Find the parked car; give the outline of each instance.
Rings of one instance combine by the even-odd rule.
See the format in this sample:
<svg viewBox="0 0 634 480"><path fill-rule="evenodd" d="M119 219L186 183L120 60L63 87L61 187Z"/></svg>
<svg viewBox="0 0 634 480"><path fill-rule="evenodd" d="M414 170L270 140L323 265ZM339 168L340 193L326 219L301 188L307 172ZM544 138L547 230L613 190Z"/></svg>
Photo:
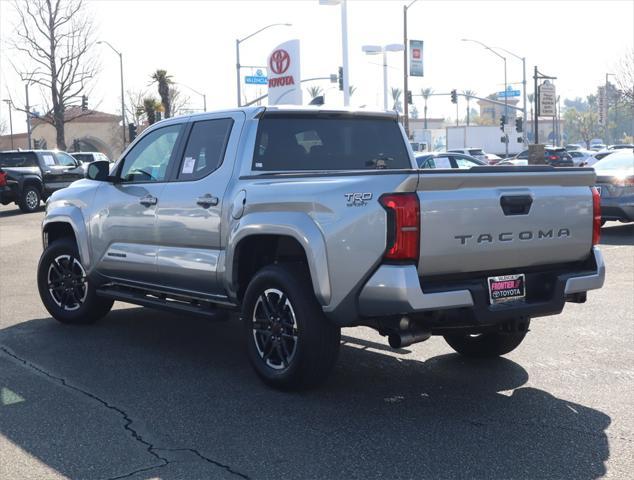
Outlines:
<svg viewBox="0 0 634 480"><path fill-rule="evenodd" d="M596 185L601 197L601 215L603 221L612 220L618 220L624 222L634 221L634 150L628 149L622 149L597 162L594 167L597 176Z"/></svg>
<svg viewBox="0 0 634 480"><path fill-rule="evenodd" d="M606 148L596 152L593 153L594 161L589 161L589 165L591 165L618 151L619 150L611 150Z"/></svg>
<svg viewBox="0 0 634 480"><path fill-rule="evenodd" d="M528 166L528 160L526 159L517 159L514 158L510 159L504 159L496 165L501 166Z"/></svg>
<svg viewBox="0 0 634 480"><path fill-rule="evenodd" d="M567 302L584 303L587 291L602 287L606 272L599 248L600 217L592 170L570 172L531 166L500 179L499 168L489 166L442 171L417 169L395 112L253 107L170 118L152 125L141 134L111 170L107 161L89 164L87 178L51 195L42 225L43 252L37 268L37 284L43 304L56 320L70 324L90 324L107 314L115 300L213 318L226 309L242 313L241 337L253 369L265 382L277 388L304 389L324 381L336 362L342 327L367 326L388 337L390 346L398 349L440 334L454 350L467 357L494 357L514 351L528 333L532 317L558 315Z"/></svg>
<svg viewBox="0 0 634 480"><path fill-rule="evenodd" d="M575 166L584 166L590 162L594 162L594 152L589 150L582 149L571 150L567 152L571 156Z"/></svg>
<svg viewBox="0 0 634 480"><path fill-rule="evenodd" d="M544 149L544 159L546 164L558 167L572 167L574 164L571 154L563 148L559 147L548 147ZM524 160L528 161L528 150L524 150L512 158L518 160Z"/></svg>
<svg viewBox="0 0 634 480"><path fill-rule="evenodd" d="M632 149L634 149L634 144L613 144L608 147L609 150Z"/></svg>
<svg viewBox="0 0 634 480"><path fill-rule="evenodd" d="M607 145L600 143L590 144L590 150L596 151L600 151L606 149L607 149Z"/></svg>
<svg viewBox="0 0 634 480"><path fill-rule="evenodd" d="M419 154L415 156L418 167L426 169L431 168L453 168L464 169L479 166L484 166L488 164L486 162L464 154L449 152L434 152L436 153Z"/></svg>
<svg viewBox="0 0 634 480"><path fill-rule="evenodd" d="M487 162L486 153L480 148L475 148L471 147L469 148L465 148L449 149L448 152L453 153L460 153L466 155L470 157L475 158L484 162Z"/></svg>
<svg viewBox="0 0 634 480"><path fill-rule="evenodd" d="M571 151L581 149L583 148L582 145L578 144L568 144L564 147L567 151Z"/></svg>
<svg viewBox="0 0 634 480"><path fill-rule="evenodd" d="M70 154L74 157L74 158L78 160L83 164L91 163L91 162L99 160L106 161L110 161L110 159L104 154L100 152L74 152Z"/></svg>
<svg viewBox="0 0 634 480"><path fill-rule="evenodd" d="M85 172L80 162L65 152L53 150L15 150L0 152L0 172L4 172L0 179L0 203L6 205L12 202L16 203L23 212L29 213L35 211L39 206L41 201L45 201L52 193L69 185L76 180L84 178Z"/></svg>
<svg viewBox="0 0 634 480"><path fill-rule="evenodd" d="M503 160L502 157L499 156L495 154L489 153L485 153L486 160L485 161L490 165L495 165L499 163L499 162Z"/></svg>

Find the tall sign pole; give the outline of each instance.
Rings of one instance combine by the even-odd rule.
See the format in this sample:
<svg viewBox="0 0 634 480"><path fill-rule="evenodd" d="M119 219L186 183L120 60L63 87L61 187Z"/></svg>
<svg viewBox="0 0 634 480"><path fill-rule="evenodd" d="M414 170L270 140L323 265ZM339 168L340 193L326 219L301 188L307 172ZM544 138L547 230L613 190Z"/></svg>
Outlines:
<svg viewBox="0 0 634 480"><path fill-rule="evenodd" d="M404 36L403 44L404 46L403 55L403 59L404 85L404 89L403 93L404 101L404 128L407 136L409 139L409 115L408 92L409 89L408 84L408 58L410 51L408 44L407 33L407 12L408 6L404 4L403 9L403 14L404 24L403 28Z"/></svg>

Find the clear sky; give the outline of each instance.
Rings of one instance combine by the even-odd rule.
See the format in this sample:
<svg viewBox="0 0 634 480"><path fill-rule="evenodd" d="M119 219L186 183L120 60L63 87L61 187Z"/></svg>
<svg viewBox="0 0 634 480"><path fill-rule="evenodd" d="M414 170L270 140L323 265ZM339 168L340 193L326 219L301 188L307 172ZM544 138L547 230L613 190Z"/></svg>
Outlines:
<svg viewBox="0 0 634 480"><path fill-rule="evenodd" d="M562 98L585 97L605 82L605 73L614 71L619 60L634 44L634 0L548 0L539 1L419 0L409 10L409 38L424 40L425 77L410 77L410 89L415 93L428 86L438 92L471 89L481 96L503 89L503 67L500 59L474 43L461 42L461 38L472 38L493 46L500 46L526 58L529 94L532 90L532 71L535 64L544 73L558 77L556 84ZM231 107L236 105L235 41L270 23L292 23L291 27L272 27L241 44L241 64L246 65L264 65L270 49L289 38L301 39L302 77L329 76L341 63L341 31L340 6L321 6L318 0L252 1L125 0L87 0L87 9L94 17L98 29L97 37L108 41L123 52L126 89L150 89L150 73L159 68L166 69L176 81L207 94L208 109ZM367 44L380 45L403 42L403 0L348 0L348 22L350 81L357 89L352 98L352 105L378 105L382 103L382 70L379 57L362 54L361 47ZM6 40L12 33L16 15L10 1L0 0L0 96L5 99L10 94L18 104L24 102L24 87L8 61L16 59L16 53L8 48ZM112 113L119 112L119 58L107 47L98 44L95 48L100 57L102 71L93 83L89 105ZM390 53L389 58L389 87L403 87L403 58L401 53ZM428 115L434 117L455 116L455 108L447 97L435 97L429 103ZM508 78L519 90L522 77L521 61L508 57ZM319 83L326 91L328 104L342 105L341 95L336 86L326 81ZM14 114L14 131L24 131L24 114ZM202 108L202 98L190 91L191 108ZM257 86L245 86L243 92L251 99L258 94ZM42 105L41 93L33 87L31 104ZM2 103L0 118L7 119L6 105ZM414 98L422 111L422 100Z"/></svg>

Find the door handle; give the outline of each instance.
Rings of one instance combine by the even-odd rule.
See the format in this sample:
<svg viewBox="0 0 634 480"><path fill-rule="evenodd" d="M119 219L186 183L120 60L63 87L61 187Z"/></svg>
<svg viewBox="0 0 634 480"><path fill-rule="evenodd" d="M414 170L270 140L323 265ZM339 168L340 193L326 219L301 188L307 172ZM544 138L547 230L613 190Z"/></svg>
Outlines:
<svg viewBox="0 0 634 480"><path fill-rule="evenodd" d="M501 197L500 202L503 211L506 216L517 215L525 215L529 213L533 200L530 195L507 195Z"/></svg>
<svg viewBox="0 0 634 480"><path fill-rule="evenodd" d="M147 207L149 207L157 204L158 200L157 198L151 195L145 195L147 196L140 198L139 203Z"/></svg>
<svg viewBox="0 0 634 480"><path fill-rule="evenodd" d="M205 194L197 199L196 203L204 208L208 208L211 206L217 206L219 202L218 198L209 194Z"/></svg>

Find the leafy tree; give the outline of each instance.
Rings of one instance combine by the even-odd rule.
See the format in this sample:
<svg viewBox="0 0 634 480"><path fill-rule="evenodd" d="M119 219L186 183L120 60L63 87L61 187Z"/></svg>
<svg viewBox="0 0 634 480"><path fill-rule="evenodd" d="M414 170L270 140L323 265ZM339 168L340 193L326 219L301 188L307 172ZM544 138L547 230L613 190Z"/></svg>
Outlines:
<svg viewBox="0 0 634 480"><path fill-rule="evenodd" d="M567 138L569 142L579 139L585 143L587 148L589 148L591 139L596 138L600 133L598 122L598 114L593 111L580 112L573 108L569 108L564 112L564 117L566 128Z"/></svg>
<svg viewBox="0 0 634 480"><path fill-rule="evenodd" d="M349 85L349 96L351 97L355 92L357 88L355 86L351 85Z"/></svg>
<svg viewBox="0 0 634 480"><path fill-rule="evenodd" d="M30 83L37 84L51 96L46 101L46 114L38 117L55 128L57 148L66 150L65 133L65 124L89 113L69 108L78 105L80 95L86 92L87 83L97 74L97 63L91 54L94 43L93 33L94 29L92 20L85 12L83 0L30 0L14 3L18 21L9 44L22 55L23 66L13 66L23 79L28 79Z"/></svg>
<svg viewBox="0 0 634 480"><path fill-rule="evenodd" d="M166 119L172 117L172 111L170 99L170 87L173 83L172 76L167 74L166 70L158 69L151 75L152 83L156 83L163 108Z"/></svg>

